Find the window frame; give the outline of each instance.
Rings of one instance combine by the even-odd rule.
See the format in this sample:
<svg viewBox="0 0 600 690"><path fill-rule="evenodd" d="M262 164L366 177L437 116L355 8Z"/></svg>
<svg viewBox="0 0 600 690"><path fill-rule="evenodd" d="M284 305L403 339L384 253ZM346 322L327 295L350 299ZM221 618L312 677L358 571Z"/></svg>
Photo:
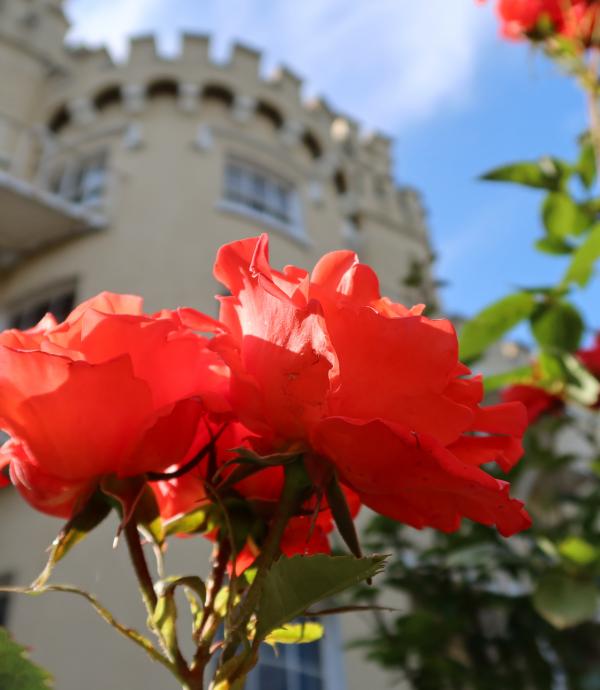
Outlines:
<svg viewBox="0 0 600 690"><path fill-rule="evenodd" d="M251 219L260 225L264 225L300 242L308 243L302 218L302 211L298 189L292 182L263 165L254 163L244 158L231 155L225 158L222 180L221 198L217 206L219 210L231 212ZM239 179L233 183L234 177ZM263 188L259 191L260 183Z"/></svg>
<svg viewBox="0 0 600 690"><path fill-rule="evenodd" d="M54 314L59 324L71 312L77 302L77 289L76 280L49 286L28 294L6 305L2 310L2 326L9 329L27 330L36 324L27 321L27 315L40 315L36 323L47 313L52 310L53 302L55 307L58 302L67 298L67 303L58 314Z"/></svg>
<svg viewBox="0 0 600 690"><path fill-rule="evenodd" d="M247 681L246 690L262 690L260 682L260 668L284 669L286 674L286 690L300 690L301 675L309 675L321 681L321 690L347 690L342 643L339 622L339 616L329 616L320 621L326 631L320 641L308 644L319 645L319 652L318 673L308 673L301 659L300 650L301 645L279 645L280 649L285 648L285 659L280 655L281 663L266 662L261 659Z"/></svg>

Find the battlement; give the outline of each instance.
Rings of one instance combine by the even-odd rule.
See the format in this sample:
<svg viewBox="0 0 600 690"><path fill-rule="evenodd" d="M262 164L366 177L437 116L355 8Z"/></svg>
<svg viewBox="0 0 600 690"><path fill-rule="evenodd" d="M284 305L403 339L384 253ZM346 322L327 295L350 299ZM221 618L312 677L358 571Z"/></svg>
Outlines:
<svg viewBox="0 0 600 690"><path fill-rule="evenodd" d="M289 134L307 142L315 158L331 154L348 152L347 140L351 140L354 154L381 171L389 168L391 159L390 140L382 136L365 136L358 122L338 113L323 99L307 101L303 98L304 83L301 77L285 66L281 66L268 76L263 76L261 69L262 59L261 52L245 44L235 43L226 62L216 62L211 56L211 41L208 35L184 33L182 37L180 53L167 59L159 52L154 35L135 36L130 40L126 59L116 63L105 48L92 49L82 46L65 48L65 55L68 61L69 79L56 86L48 96L47 123L62 109L68 109L70 103L88 98L92 103L103 100L99 95L106 89L132 90L135 86L139 94L146 94L159 79L171 81L173 91L185 92L188 110L193 110L191 98L195 92L200 100L207 89L218 90L228 94L233 108L237 107L242 120L250 110L268 110L274 123ZM65 127L72 120L61 119ZM346 135L340 136L341 129L348 131Z"/></svg>

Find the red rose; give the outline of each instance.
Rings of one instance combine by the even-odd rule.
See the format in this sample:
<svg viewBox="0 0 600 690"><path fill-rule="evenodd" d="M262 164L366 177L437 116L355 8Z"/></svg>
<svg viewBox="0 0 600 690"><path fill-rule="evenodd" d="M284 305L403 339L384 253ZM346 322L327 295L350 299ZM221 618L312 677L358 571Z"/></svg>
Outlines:
<svg viewBox="0 0 600 690"><path fill-rule="evenodd" d="M49 315L29 331L10 330L0 334L0 426L14 438L0 449L0 466L9 462L12 481L28 501L40 511L68 518L105 475L129 477L163 469L183 459L194 440L198 425L208 409L220 413L227 409L223 395L229 374L217 356L206 347L208 341L185 327L179 312L163 312L151 316L143 314L140 297L104 293L78 306L64 322L59 324Z"/></svg>
<svg viewBox="0 0 600 690"><path fill-rule="evenodd" d="M280 548L285 555L321 553L327 553L331 551L327 534L333 530L333 521L324 496L319 507L313 498L304 507L305 514L291 519L283 535ZM184 514L211 502L212 498L205 488L207 477L207 461L203 460L197 467L175 479L156 482L152 484L163 518L170 519ZM264 521L266 528L275 511L283 488L283 468L279 466L265 468L238 482L233 487L238 494L248 501L260 503L260 514L256 518ZM215 444L215 459L220 479L225 480L237 465L223 467L239 456L233 450L244 447L253 451L259 451L261 440L240 423L231 422L220 434ZM218 425L200 425L197 436L182 464L191 458L219 432ZM242 572L252 563L260 551L258 543L250 542L237 557L237 572ZM344 488L347 502L353 518L359 513L360 500L350 489ZM203 535L212 541L217 537L217 531ZM320 511L313 522L313 512L316 510ZM175 471L179 467L173 466L166 471Z"/></svg>
<svg viewBox="0 0 600 690"><path fill-rule="evenodd" d="M483 389L480 377L468 377L470 371L458 361L457 337L450 322L430 319L421 316L423 306L409 309L380 296L377 275L351 252L339 251L323 256L311 274L297 267L287 267L281 272L273 270L268 263L268 239L265 235L222 246L215 263L215 275L230 291L232 296L221 298L221 320L227 330L214 338L211 345L231 367L230 400L237 415L249 429L268 438L276 450L307 450L336 467L343 482L358 494L361 501L376 511L420 528L427 525L446 531L456 530L462 516L490 525L495 524L503 535L513 534L531 523L520 502L508 497L508 485L486 474L479 466L494 459L508 470L522 454L520 439L526 427L526 412L518 402L481 408Z"/></svg>
<svg viewBox="0 0 600 690"><path fill-rule="evenodd" d="M502 30L505 36L512 38L519 38L535 29L538 24L544 19L550 22L558 29L563 23L563 3L559 0L499 0L497 10L502 22Z"/></svg>
<svg viewBox="0 0 600 690"><path fill-rule="evenodd" d="M599 8L598 0L499 0L497 7L497 12L501 22L502 34L509 38L516 39L534 35L536 30L543 22L550 25L556 33L576 39L587 45L591 43L595 34Z"/></svg>
<svg viewBox="0 0 600 690"><path fill-rule="evenodd" d="M501 394L501 398L503 402L512 402L517 401L523 403L527 411L528 423L533 424L542 414L558 411L564 406L563 400L559 397L551 394L541 388L531 385L518 384L506 388Z"/></svg>

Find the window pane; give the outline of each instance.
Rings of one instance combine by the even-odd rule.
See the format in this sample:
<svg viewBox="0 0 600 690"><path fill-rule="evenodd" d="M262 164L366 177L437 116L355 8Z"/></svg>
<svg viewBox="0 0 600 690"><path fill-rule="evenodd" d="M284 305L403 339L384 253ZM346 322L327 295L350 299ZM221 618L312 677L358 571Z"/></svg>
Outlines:
<svg viewBox="0 0 600 690"><path fill-rule="evenodd" d="M239 210L247 209L252 216L260 216L257 220L266 222L270 220L277 221L278 225L287 225L294 236L300 234L300 228L296 227L298 219L293 197L294 189L275 175L270 175L268 171L248 163L237 161L231 161L226 164L225 170L224 191L225 199L235 203Z"/></svg>
<svg viewBox="0 0 600 690"><path fill-rule="evenodd" d="M233 200L239 200L242 195L242 180L243 176L241 168L232 164L228 164L226 170L226 196Z"/></svg>
<svg viewBox="0 0 600 690"><path fill-rule="evenodd" d="M69 292L58 295L50 300L49 309L48 309L54 316L58 322L63 322L73 309L75 296L73 292Z"/></svg>
<svg viewBox="0 0 600 690"><path fill-rule="evenodd" d="M253 173L251 176L251 188L250 192L251 196L251 203L253 207L260 211L266 210L267 207L266 202L266 185L267 187L266 179L261 175L257 173Z"/></svg>
<svg viewBox="0 0 600 690"><path fill-rule="evenodd" d="M318 673L320 668L320 644L316 641L315 643L301 644L297 646L301 667L308 672Z"/></svg>
<svg viewBox="0 0 600 690"><path fill-rule="evenodd" d="M318 676L314 676L306 674L300 674L299 690L323 690L323 682Z"/></svg>
<svg viewBox="0 0 600 690"><path fill-rule="evenodd" d="M285 669L268 666L259 666L258 670L259 672L259 680L258 687L262 690L289 690L286 680L286 673Z"/></svg>

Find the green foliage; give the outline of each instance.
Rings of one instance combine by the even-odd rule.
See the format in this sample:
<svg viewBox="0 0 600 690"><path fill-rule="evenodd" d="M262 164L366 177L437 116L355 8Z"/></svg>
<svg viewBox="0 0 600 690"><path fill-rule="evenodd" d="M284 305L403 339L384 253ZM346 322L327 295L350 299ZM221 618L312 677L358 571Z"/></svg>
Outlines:
<svg viewBox="0 0 600 690"><path fill-rule="evenodd" d="M557 628L561 629L571 627L594 617L598 604L598 591L593 579L576 578L564 572L556 571L546 573L540 578L533 596L533 603L536 610L544 618Z"/></svg>
<svg viewBox="0 0 600 690"><path fill-rule="evenodd" d="M577 309L567 302L550 300L537 306L531 316L531 325L532 331L540 347L552 350L571 352L576 350L579 346L584 329L584 323Z"/></svg>
<svg viewBox="0 0 600 690"><path fill-rule="evenodd" d="M583 242L574 253L563 280L565 284L575 283L581 287L585 287L588 283L593 274L595 264L600 258L600 224L596 224Z"/></svg>
<svg viewBox="0 0 600 690"><path fill-rule="evenodd" d="M378 574L383 568L386 556L375 556L358 559L351 556L331 556L319 554L311 556L280 557L271 567L264 582L257 615L256 634L261 640L271 632L306 612L312 605L337 594L353 586Z"/></svg>
<svg viewBox="0 0 600 690"><path fill-rule="evenodd" d="M265 642L271 644L302 644L315 642L322 638L324 634L324 628L320 623L314 622L303 622L290 624L272 631L265 639Z"/></svg>
<svg viewBox="0 0 600 690"><path fill-rule="evenodd" d="M546 197L543 203L542 210L542 219L549 236L561 240L571 235L579 235L593 222L593 218L580 206L575 201L568 193L562 192L551 192Z"/></svg>
<svg viewBox="0 0 600 690"><path fill-rule="evenodd" d="M28 659L26 649L14 642L4 628L0 628L0 689L5 690L48 690L51 686L51 676Z"/></svg>
<svg viewBox="0 0 600 690"><path fill-rule="evenodd" d="M536 305L535 296L525 291L515 293L501 299L484 309L472 319L465 324L460 334L459 340L460 344L460 356L462 360L469 361L475 359L483 353L487 347L498 340L502 336L531 315Z"/></svg>
<svg viewBox="0 0 600 690"><path fill-rule="evenodd" d="M481 176L481 180L507 182L535 188L557 191L561 189L568 171L563 162L553 158L543 158L536 162L521 162L498 167Z"/></svg>
<svg viewBox="0 0 600 690"><path fill-rule="evenodd" d="M596 166L596 156L593 144L589 136L584 136L580 143L580 152L576 170L581 182L587 190L590 190L596 178L597 173Z"/></svg>

